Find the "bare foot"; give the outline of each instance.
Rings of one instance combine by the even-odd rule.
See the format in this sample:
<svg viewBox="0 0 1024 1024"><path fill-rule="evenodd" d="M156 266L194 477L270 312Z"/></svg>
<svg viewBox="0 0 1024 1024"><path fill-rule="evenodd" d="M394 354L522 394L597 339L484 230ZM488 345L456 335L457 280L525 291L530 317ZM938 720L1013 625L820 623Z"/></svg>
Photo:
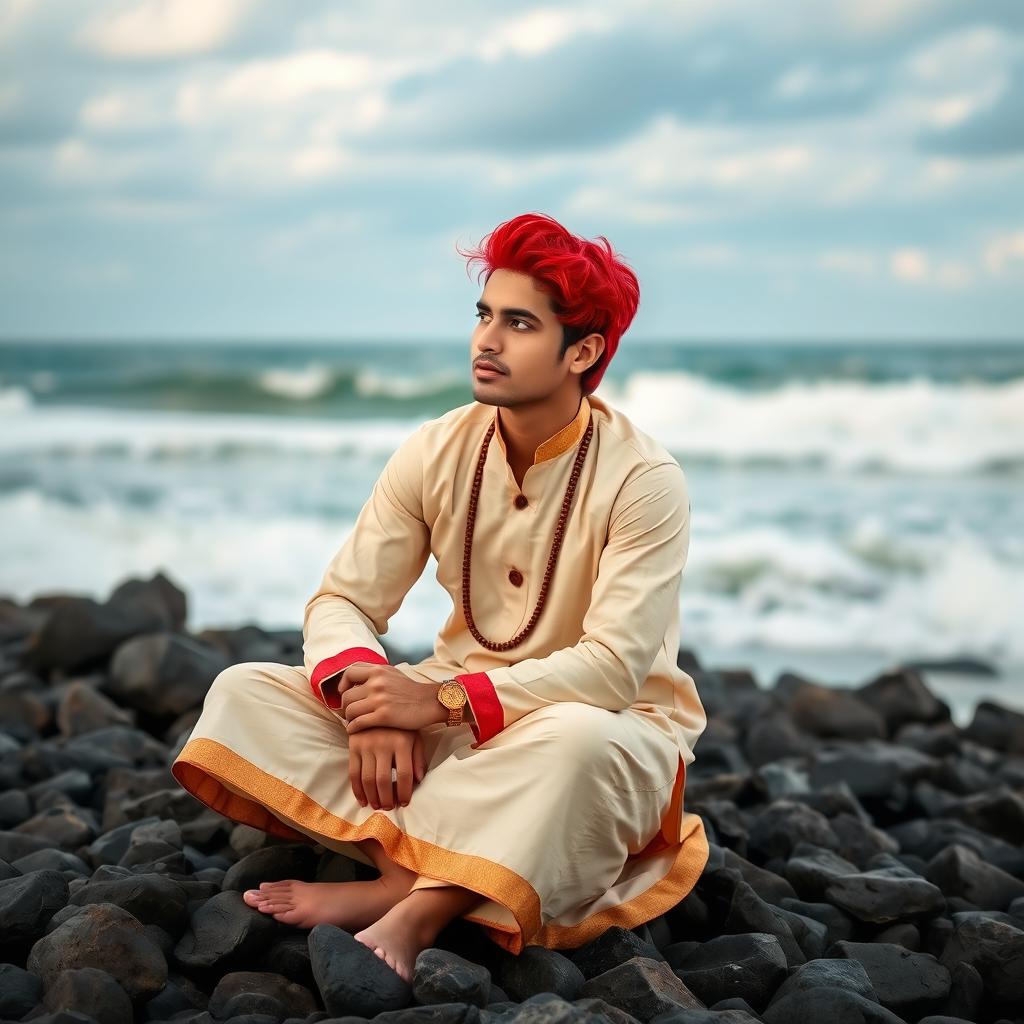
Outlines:
<svg viewBox="0 0 1024 1024"><path fill-rule="evenodd" d="M361 881L310 883L294 880L261 883L259 889L245 890L243 900L250 906L272 916L278 921L301 928L311 928L320 923L334 924L350 932L366 927L382 917L408 895L416 873L404 872L388 872L377 879Z"/></svg>
<svg viewBox="0 0 1024 1024"><path fill-rule="evenodd" d="M409 913L406 909L408 901L404 900L390 909L376 922L354 934L354 938L369 947L407 982L411 985L416 959L421 951L430 947L437 937L437 928Z"/></svg>

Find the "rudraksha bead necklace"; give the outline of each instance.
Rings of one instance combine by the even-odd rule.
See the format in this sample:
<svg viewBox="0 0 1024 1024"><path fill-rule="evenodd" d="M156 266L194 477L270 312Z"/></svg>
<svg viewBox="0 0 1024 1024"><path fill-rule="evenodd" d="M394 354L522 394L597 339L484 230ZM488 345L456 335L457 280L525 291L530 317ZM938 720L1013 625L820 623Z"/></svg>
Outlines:
<svg viewBox="0 0 1024 1024"><path fill-rule="evenodd" d="M483 441L474 478L467 518L462 575L462 597L465 616L469 629L479 644L493 651L503 651L517 646L532 632L544 607L549 585L562 544L566 522L581 470L593 432L592 416L579 445L560 513L546 569L540 588L537 605L529 621L520 633L508 641L494 642L483 636L476 627L471 610L470 590L472 541L477 507L487 450L496 426L496 420L491 423Z"/></svg>

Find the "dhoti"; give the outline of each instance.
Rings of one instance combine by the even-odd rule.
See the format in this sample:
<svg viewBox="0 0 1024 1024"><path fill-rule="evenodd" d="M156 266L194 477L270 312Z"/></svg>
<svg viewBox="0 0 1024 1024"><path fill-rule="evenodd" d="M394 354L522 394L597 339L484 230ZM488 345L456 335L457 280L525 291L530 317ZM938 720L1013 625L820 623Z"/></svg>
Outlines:
<svg viewBox="0 0 1024 1024"><path fill-rule="evenodd" d="M318 844L370 865L357 840L378 839L391 861L419 874L413 888L455 884L480 894L481 900L463 917L479 924L492 940L515 955L531 944L554 949L579 947L614 925L633 929L673 907L692 889L708 860L709 848L701 817L683 810L685 763L678 745L648 720L651 714L636 707L617 712L578 702L561 702L532 711L475 749L471 726L433 725L422 730L428 769L405 808L377 809L357 803L348 776L348 736L343 721L314 697L304 667L248 661L222 671L208 690L200 718L170 770L178 783L206 805L229 818L286 839Z"/></svg>

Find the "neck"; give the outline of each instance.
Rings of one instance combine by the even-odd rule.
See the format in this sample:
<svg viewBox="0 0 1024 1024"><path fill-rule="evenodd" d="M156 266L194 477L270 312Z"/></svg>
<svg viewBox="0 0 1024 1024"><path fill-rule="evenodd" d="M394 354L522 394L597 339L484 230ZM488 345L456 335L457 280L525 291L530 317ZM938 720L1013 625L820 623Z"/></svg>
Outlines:
<svg viewBox="0 0 1024 1024"><path fill-rule="evenodd" d="M583 396L581 391L562 397L553 396L538 404L525 404L512 407L499 407L497 413L502 434L508 451L510 463L526 467L532 464L536 450L542 443L572 422L579 412Z"/></svg>

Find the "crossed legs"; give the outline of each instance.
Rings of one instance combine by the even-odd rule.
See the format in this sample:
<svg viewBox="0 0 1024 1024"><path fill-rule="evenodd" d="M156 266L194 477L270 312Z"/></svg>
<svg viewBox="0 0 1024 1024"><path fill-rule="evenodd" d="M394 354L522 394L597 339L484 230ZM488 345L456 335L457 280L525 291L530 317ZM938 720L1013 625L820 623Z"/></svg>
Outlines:
<svg viewBox="0 0 1024 1024"><path fill-rule="evenodd" d="M421 951L431 946L439 933L450 921L466 912L481 899L480 894L456 885L411 890L418 874L393 862L376 839L366 839L357 843L381 873L378 878L367 881L309 883L295 880L261 883L259 889L246 890L242 897L248 905L285 923L309 929L319 923L332 923L352 932L355 938L369 947L407 981L411 982L416 958Z"/></svg>

